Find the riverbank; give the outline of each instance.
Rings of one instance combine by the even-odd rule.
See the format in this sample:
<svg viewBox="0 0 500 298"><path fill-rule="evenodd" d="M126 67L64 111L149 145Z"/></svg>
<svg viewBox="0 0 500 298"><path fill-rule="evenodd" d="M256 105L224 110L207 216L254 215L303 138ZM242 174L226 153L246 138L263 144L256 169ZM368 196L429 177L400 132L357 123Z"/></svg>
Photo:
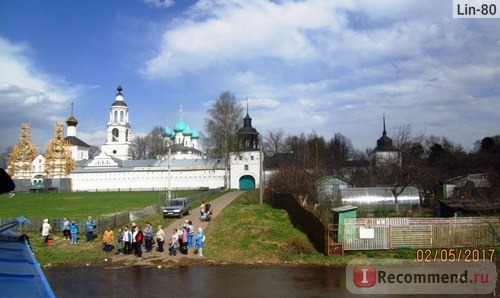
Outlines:
<svg viewBox="0 0 500 298"><path fill-rule="evenodd" d="M203 258L194 255L192 247L187 255L168 256L168 252L161 254L155 251L144 253L142 257L138 258L132 255L117 255L115 250L110 253L103 252L100 238L91 243L80 242L76 245L72 245L66 240L55 237L53 246L44 246L38 238L34 244L35 252L40 253L41 258L37 258L43 267L60 266L98 266L115 267L142 266L167 267L197 265L202 264L222 266L233 264L259 266L275 265L294 266L345 266L351 259L368 258L415 258L414 250L404 249L389 251L348 252L344 255L334 256L325 256L315 250L305 234L293 227L286 211L273 208L267 204L259 205L258 192L254 191L247 191L238 197L224 208L216 207L214 211L219 212L209 223L204 225L206 239ZM141 225L149 220L155 228L159 222L165 227L176 226L180 223L173 219L164 220L159 215L142 219L136 222ZM193 219L196 229L200 224L197 218L197 208L193 205L193 215L188 217Z"/></svg>

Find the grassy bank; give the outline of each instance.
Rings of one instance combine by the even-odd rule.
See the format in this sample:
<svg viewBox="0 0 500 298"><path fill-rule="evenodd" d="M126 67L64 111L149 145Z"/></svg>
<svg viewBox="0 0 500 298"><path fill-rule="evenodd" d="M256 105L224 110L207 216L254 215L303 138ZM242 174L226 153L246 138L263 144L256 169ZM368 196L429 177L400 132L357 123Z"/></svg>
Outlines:
<svg viewBox="0 0 500 298"><path fill-rule="evenodd" d="M276 209L266 204L259 205L258 192L250 191L240 196L224 209L217 217L213 218L205 232L207 237L203 254L209 259L218 263L237 264L284 264L341 266L353 259L374 258L400 258L415 259L415 249L405 249L355 252L348 252L344 255L326 257L315 250L305 234L293 227L286 211L281 209ZM47 246L43 244L39 233L29 234L36 257L42 266L51 265L82 265L102 260L111 256L102 250L100 236L92 243L85 243L81 241L76 245L71 245L68 240L63 240L59 233L53 235L55 245ZM157 203L158 194L140 193L119 193L117 197L111 197L109 193L93 193L96 199L102 195L101 202L107 197L109 207L94 209L91 214L95 217L101 214L133 209L135 205L126 203L123 198L130 197L134 203L138 201L143 203L135 209L140 209L152 203ZM143 226L147 220L155 227L159 224L165 227L174 219L163 219L161 214L156 214L136 220L137 225ZM49 216L60 217L60 211L43 207L40 203L41 213ZM203 199L209 201L222 194L217 194ZM67 200L72 200L71 196L82 196L78 194L67 194ZM87 200L79 200L81 209L86 204ZM192 206L198 206L201 202L195 201ZM84 238L83 233L79 233L80 240ZM83 211L82 216L88 215L88 211Z"/></svg>
<svg viewBox="0 0 500 298"><path fill-rule="evenodd" d="M0 206L2 217L13 217L17 215L22 215L28 218L61 218L66 215L72 218L86 218L89 214L96 218L108 214L125 210L138 210L150 205L158 204L159 192L128 192L110 193L49 193L17 195ZM52 233L51 237L54 241L53 245L48 246L43 243L40 233L27 233L37 260L42 266L53 265L82 265L110 257L107 253L102 250L101 234L91 243L84 243L85 235L81 226L77 245L71 245L70 241L62 239L62 233ZM135 220L138 225L143 226L148 220L156 230L157 225L167 226L174 219L170 218L164 219L160 213ZM176 197L195 195L197 191L176 192ZM212 200L223 193L217 193L202 199L208 201ZM198 206L202 201L194 201L192 206ZM118 228L114 229L115 239L118 232ZM71 201L67 208L63 207Z"/></svg>
<svg viewBox="0 0 500 298"><path fill-rule="evenodd" d="M206 231L207 237L204 255L217 262L238 263L248 264L253 263L292 264L315 265L345 265L350 259L369 258L415 258L415 249L402 249L387 251L347 252L344 256L332 256L328 257L316 251L305 234L293 227L286 211L281 209L276 209L267 204L259 205L258 192L251 191L242 195L225 208L217 217L213 219Z"/></svg>

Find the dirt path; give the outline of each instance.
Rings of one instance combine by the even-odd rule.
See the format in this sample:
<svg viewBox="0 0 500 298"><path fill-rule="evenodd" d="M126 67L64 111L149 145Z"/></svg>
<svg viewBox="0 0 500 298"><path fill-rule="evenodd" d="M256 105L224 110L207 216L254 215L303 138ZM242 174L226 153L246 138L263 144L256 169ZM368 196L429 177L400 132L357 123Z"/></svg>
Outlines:
<svg viewBox="0 0 500 298"><path fill-rule="evenodd" d="M165 247L165 251L161 254L155 251L156 245L152 252L145 252L143 247L143 254L141 258L130 255L114 255L106 261L108 265L115 267L138 265L170 267L186 264L199 263L203 263L207 260L203 257L199 257L194 254L194 248L189 248L187 256L179 253L175 256L169 256L167 244ZM192 220L195 230L195 238L199 227L200 227L204 230L211 222L201 222L199 219L200 214L199 209L200 206L192 206L191 214L175 220L168 226L163 228L165 232L166 238L165 242L168 243L173 229L181 227L185 222L185 220ZM225 194L210 202L212 211L212 217L216 217L220 212L224 208L236 198L244 192L244 191L235 190Z"/></svg>

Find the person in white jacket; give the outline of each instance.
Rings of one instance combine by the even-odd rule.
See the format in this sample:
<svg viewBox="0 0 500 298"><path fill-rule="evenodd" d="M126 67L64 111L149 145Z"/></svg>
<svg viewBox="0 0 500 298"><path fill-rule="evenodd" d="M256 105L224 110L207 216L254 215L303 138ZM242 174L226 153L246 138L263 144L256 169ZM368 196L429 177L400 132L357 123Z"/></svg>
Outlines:
<svg viewBox="0 0 500 298"><path fill-rule="evenodd" d="M42 234L43 239L44 243L46 243L48 242L51 229L51 225L49 223L48 219L44 219L43 221L41 234Z"/></svg>

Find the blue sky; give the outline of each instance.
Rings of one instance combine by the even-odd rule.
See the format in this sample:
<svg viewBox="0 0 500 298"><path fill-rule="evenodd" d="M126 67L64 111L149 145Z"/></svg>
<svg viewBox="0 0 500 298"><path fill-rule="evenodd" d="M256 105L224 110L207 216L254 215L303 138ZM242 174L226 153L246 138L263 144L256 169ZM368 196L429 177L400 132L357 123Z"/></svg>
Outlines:
<svg viewBox="0 0 500 298"><path fill-rule="evenodd" d="M247 96L254 127L264 136L268 130L281 128L289 135L316 133L330 139L337 131L351 139L355 149L373 148L382 131L382 115L386 114L388 134L393 137L401 126L411 125L415 133L443 136L472 150L475 140L500 133L500 19L452 19L452 0L287 1L185 0L62 1L23 1L4 0L0 4L0 152L18 142L22 122L32 124L32 140L42 154L53 133L55 122L67 120L74 101L74 116L78 119L77 136L93 146L104 143L109 108L115 98L117 84L122 85L132 127L132 136L144 135L155 126L173 126L179 115L179 106L183 105L183 117L191 127L203 133L206 111L222 91L229 90L244 104Z"/></svg>

